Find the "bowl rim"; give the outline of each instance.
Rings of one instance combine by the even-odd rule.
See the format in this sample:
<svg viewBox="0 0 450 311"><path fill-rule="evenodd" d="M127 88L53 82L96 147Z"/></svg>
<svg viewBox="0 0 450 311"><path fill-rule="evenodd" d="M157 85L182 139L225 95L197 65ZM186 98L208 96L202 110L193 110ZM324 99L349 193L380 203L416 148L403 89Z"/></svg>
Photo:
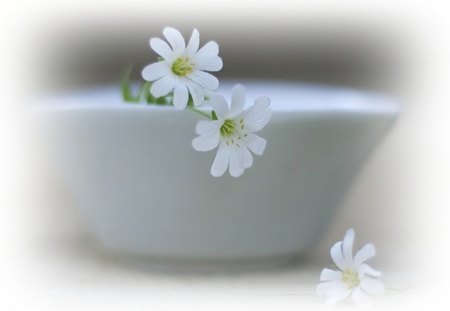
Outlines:
<svg viewBox="0 0 450 311"><path fill-rule="evenodd" d="M397 115L401 110L401 105L392 98L379 93L344 87L291 81L273 80L239 80L246 88L246 94L247 106L260 96L268 96L271 100L271 108L273 112L328 112L367 113L379 113ZM34 108L41 110L78 110L93 109L156 111L178 111L169 106L155 105L148 105L144 103L125 103L121 97L119 85L110 84L82 88L51 94L39 99ZM229 100L232 88L237 81L224 79L218 91ZM103 98L100 103L99 98Z"/></svg>

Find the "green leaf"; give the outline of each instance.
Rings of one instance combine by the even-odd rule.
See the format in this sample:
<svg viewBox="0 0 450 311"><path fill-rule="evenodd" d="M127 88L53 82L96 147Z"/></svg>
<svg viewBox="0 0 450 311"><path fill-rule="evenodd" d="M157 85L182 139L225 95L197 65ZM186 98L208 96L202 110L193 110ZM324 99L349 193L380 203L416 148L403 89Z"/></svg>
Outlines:
<svg viewBox="0 0 450 311"><path fill-rule="evenodd" d="M137 95L133 95L130 79L131 73L133 67L129 66L125 71L121 80L121 91L122 99L126 102L138 103L140 100L140 93Z"/></svg>

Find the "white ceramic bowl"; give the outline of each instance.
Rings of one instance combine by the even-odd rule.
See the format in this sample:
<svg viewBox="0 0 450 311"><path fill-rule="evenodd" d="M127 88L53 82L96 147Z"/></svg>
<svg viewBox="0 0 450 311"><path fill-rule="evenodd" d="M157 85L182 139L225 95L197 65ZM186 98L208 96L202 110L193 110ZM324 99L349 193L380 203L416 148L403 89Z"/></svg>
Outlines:
<svg viewBox="0 0 450 311"><path fill-rule="evenodd" d="M264 156L255 156L254 165L239 178L230 177L227 172L221 179L212 177L209 171L216 152L202 153L194 151L191 144L198 115L190 111L178 111L170 107L122 103L117 86L103 87L59 96L38 109L55 165L72 193L93 234L101 245L113 250L159 258L218 261L249 260L277 258L300 254L319 237L331 219L361 165L398 114L398 105L382 96L344 89L289 83L262 81L246 81L247 102L251 104L257 96L268 95L272 101L272 120L259 134L268 141ZM221 91L230 94L231 83L222 83Z"/></svg>

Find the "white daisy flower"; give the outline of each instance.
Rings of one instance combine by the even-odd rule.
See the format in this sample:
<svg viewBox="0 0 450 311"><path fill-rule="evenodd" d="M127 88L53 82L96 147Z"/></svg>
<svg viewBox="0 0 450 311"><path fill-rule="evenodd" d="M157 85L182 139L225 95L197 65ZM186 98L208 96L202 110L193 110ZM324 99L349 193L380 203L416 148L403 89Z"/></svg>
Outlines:
<svg viewBox="0 0 450 311"><path fill-rule="evenodd" d="M371 300L368 294L377 294L383 292L384 288L383 284L379 279L381 272L375 270L367 264L365 262L377 254L374 245L370 243L366 245L358 251L353 258L353 245L355 234L353 229L349 229L346 233L344 239L334 244L330 251L332 259L339 270L323 269L320 276L321 283L317 286L317 294L325 299L326 304L333 305L339 301L351 296L352 301L356 304L363 307L370 306Z"/></svg>
<svg viewBox="0 0 450 311"><path fill-rule="evenodd" d="M245 88L241 85L236 85L232 90L231 108L229 108L227 103L223 96L217 94L210 99L210 104L218 119L207 121L205 120L199 121L196 127L196 132L200 135L193 140L192 144L194 149L198 151L209 151L217 147L218 149L216 156L211 168L211 174L216 177L222 176L228 167L231 176L238 177L243 173L245 169L251 167L253 163L253 157L251 152L257 155L262 155L266 146L266 140L253 133L260 131L268 122L271 116L270 103L270 99L265 96L257 98L254 105L245 110Z"/></svg>
<svg viewBox="0 0 450 311"><path fill-rule="evenodd" d="M162 97L173 91L173 104L178 109L184 109L187 105L190 94L196 107L203 102L204 96L204 90L217 90L219 83L218 79L205 71L210 71L215 72L221 70L223 65L222 60L218 55L219 47L216 42L210 41L199 50L199 32L195 28L187 45L183 37L177 29L166 27L163 31L164 36L170 44L170 46L160 38L151 38L150 45L155 52L161 56L162 60L147 66L143 69L142 74L143 78L148 81L155 81L152 85L150 90L153 96L158 97Z"/></svg>

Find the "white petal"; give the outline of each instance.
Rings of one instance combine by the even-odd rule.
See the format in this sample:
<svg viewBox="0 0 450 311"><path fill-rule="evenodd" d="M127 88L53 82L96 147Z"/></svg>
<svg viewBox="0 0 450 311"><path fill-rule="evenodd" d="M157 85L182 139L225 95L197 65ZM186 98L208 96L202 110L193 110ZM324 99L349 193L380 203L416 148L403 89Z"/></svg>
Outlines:
<svg viewBox="0 0 450 311"><path fill-rule="evenodd" d="M244 146L238 146L236 145L235 144L238 155L238 157L240 162L240 166L241 166L243 170L245 170L246 160L246 149L248 152L248 148ZM240 144L237 142L236 142L236 143Z"/></svg>
<svg viewBox="0 0 450 311"><path fill-rule="evenodd" d="M366 292L372 294L379 294L383 292L384 290L384 286L382 282L380 280L371 278L370 277L366 277L361 279L360 283L360 287Z"/></svg>
<svg viewBox="0 0 450 311"><path fill-rule="evenodd" d="M267 107L264 109L268 109L270 105L270 98L267 96L261 96L255 99L255 104L261 105L261 107Z"/></svg>
<svg viewBox="0 0 450 311"><path fill-rule="evenodd" d="M245 121L245 126L249 131L256 132L260 130L266 126L269 121L271 117L270 103L270 99L267 97L259 97L255 102L255 104L249 108L244 112L243 117Z"/></svg>
<svg viewBox="0 0 450 311"><path fill-rule="evenodd" d="M238 84L233 87L232 92L231 104L230 115L231 117L235 117L243 111L245 104L245 89L242 85Z"/></svg>
<svg viewBox="0 0 450 311"><path fill-rule="evenodd" d="M214 71L212 72L220 71L223 67L223 63L222 59L218 56L214 55L206 55L208 56L200 57L200 58L196 56L193 58L195 61L195 65L197 69L207 71Z"/></svg>
<svg viewBox="0 0 450 311"><path fill-rule="evenodd" d="M374 269L370 266L369 265L364 263L359 266L359 274L360 278L366 275L373 277L378 277L382 275L382 273L381 272Z"/></svg>
<svg viewBox="0 0 450 311"><path fill-rule="evenodd" d="M223 143L220 145L210 171L212 176L217 177L219 177L223 175L227 168L230 160L229 149Z"/></svg>
<svg viewBox="0 0 450 311"><path fill-rule="evenodd" d="M239 148L230 148L230 156L229 171L230 175L234 177L238 177L241 176L244 171L243 161L244 163L243 155L244 154L237 150L239 150Z"/></svg>
<svg viewBox="0 0 450 311"><path fill-rule="evenodd" d="M213 98L217 93L214 91L209 90L205 89L202 88L202 92L203 92L205 97L205 101L210 102L211 98Z"/></svg>
<svg viewBox="0 0 450 311"><path fill-rule="evenodd" d="M340 286L339 283L335 282L322 282L321 284L320 282L316 288L316 292L319 297L325 297L329 291L337 286Z"/></svg>
<svg viewBox="0 0 450 311"><path fill-rule="evenodd" d="M372 304L370 297L365 293L358 287L355 289L354 289L351 296L352 300L357 306L365 308L370 307Z"/></svg>
<svg viewBox="0 0 450 311"><path fill-rule="evenodd" d="M330 254L334 263L335 263L337 267L343 271L344 270L347 268L346 263L342 254L342 241L339 241L335 243L330 250Z"/></svg>
<svg viewBox="0 0 450 311"><path fill-rule="evenodd" d="M189 94L186 85L180 83L175 89L174 94L173 101L174 107L180 110L185 109L189 99Z"/></svg>
<svg viewBox="0 0 450 311"><path fill-rule="evenodd" d="M351 294L352 290L348 288L348 287L341 283L333 282L337 285L333 287L328 290L325 297L325 303L328 305L333 305L342 300L346 298Z"/></svg>
<svg viewBox="0 0 450 311"><path fill-rule="evenodd" d="M262 155L265 149L266 145L266 140L250 132L248 132L246 137L243 137L243 141L248 148L255 154L260 155Z"/></svg>
<svg viewBox="0 0 450 311"><path fill-rule="evenodd" d="M193 139L192 144L193 148L197 151L209 151L217 147L219 143L220 137L219 133L209 136L200 136Z"/></svg>
<svg viewBox="0 0 450 311"><path fill-rule="evenodd" d="M376 252L374 245L370 243L368 243L359 250L356 254L354 260L355 266L358 266L369 259L375 256Z"/></svg>
<svg viewBox="0 0 450 311"><path fill-rule="evenodd" d="M250 168L252 166L253 162L253 156L250 151L246 147L242 147L242 148L244 151L244 168Z"/></svg>
<svg viewBox="0 0 450 311"><path fill-rule="evenodd" d="M196 83L202 87L203 87L210 90L214 90L218 88L219 84L219 82L217 78L210 74L206 72L196 70L186 76L188 78Z"/></svg>
<svg viewBox="0 0 450 311"><path fill-rule="evenodd" d="M219 52L219 47L217 43L213 41L210 41L201 48L196 54L197 58L201 58L209 56L217 56Z"/></svg>
<svg viewBox="0 0 450 311"><path fill-rule="evenodd" d="M166 76L153 83L150 90L153 96L155 97L159 97L167 95L170 91L172 91L175 85L175 79L171 76Z"/></svg>
<svg viewBox="0 0 450 311"><path fill-rule="evenodd" d="M191 95L195 106L200 106L204 101L204 95L201 88L194 84L189 81L188 81L187 85L189 92Z"/></svg>
<svg viewBox="0 0 450 311"><path fill-rule="evenodd" d="M322 270L320 276L320 281L338 281L342 279L342 273L341 271L337 271L325 268L325 269Z"/></svg>
<svg viewBox="0 0 450 311"><path fill-rule="evenodd" d="M196 127L196 131L199 135L206 136L210 136L219 133L221 124L220 121L216 120L212 121L204 120L202 120L197 123Z"/></svg>
<svg viewBox="0 0 450 311"><path fill-rule="evenodd" d="M188 52L190 55L194 55L197 51L199 47L199 33L197 29L194 29L191 36L187 46L186 48Z"/></svg>
<svg viewBox="0 0 450 311"><path fill-rule="evenodd" d="M145 67L142 72L142 76L145 80L150 81L154 81L163 77L169 74L170 74L170 70L166 62L156 62L158 63L153 63Z"/></svg>
<svg viewBox="0 0 450 311"><path fill-rule="evenodd" d="M210 104L214 112L215 112L219 119L223 120L227 118L229 114L229 109L227 103L225 99L222 95L218 94L213 94L215 95L212 95L210 100Z"/></svg>
<svg viewBox="0 0 450 311"><path fill-rule="evenodd" d="M344 260L346 261L347 267L353 267L353 246L355 235L354 229L351 228L347 230L343 240L342 248Z"/></svg>
<svg viewBox="0 0 450 311"><path fill-rule="evenodd" d="M183 37L179 31L175 29L170 27L166 27L165 29L164 27L163 33L166 38L172 47L173 51L176 56L178 56L184 51L186 47L185 45L185 41Z"/></svg>
<svg viewBox="0 0 450 311"><path fill-rule="evenodd" d="M169 62L171 62L174 58L174 54L172 50L166 42L159 38L154 38L150 39L150 45L153 50L162 57Z"/></svg>

